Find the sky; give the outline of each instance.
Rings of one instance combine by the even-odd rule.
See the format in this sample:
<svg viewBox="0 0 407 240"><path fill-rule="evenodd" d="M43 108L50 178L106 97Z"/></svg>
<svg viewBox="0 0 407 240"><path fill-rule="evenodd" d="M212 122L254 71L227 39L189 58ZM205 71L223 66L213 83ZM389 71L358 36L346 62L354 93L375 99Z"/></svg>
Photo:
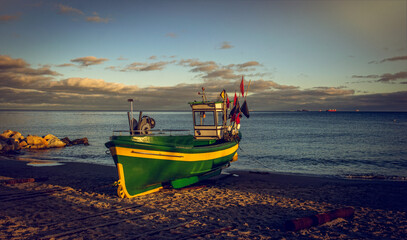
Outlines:
<svg viewBox="0 0 407 240"><path fill-rule="evenodd" d="M340 111L407 111L407 0L309 0L297 1L269 0L190 0L108 1L0 0L0 109L55 110L124 110L128 108L127 98L135 99L135 109L154 110L190 110L188 102L202 99L198 93L204 87L208 99L216 100L221 90L225 89L232 100L236 91L239 97L239 86L243 76L249 110L262 111L289 111L301 109L315 110L336 109Z"/></svg>

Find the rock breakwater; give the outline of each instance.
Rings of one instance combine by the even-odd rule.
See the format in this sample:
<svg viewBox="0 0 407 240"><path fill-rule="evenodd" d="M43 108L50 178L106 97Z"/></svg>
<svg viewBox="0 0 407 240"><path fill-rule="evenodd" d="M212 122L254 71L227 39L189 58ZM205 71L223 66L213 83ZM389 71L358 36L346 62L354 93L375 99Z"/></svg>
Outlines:
<svg viewBox="0 0 407 240"><path fill-rule="evenodd" d="M29 135L25 138L20 132L9 130L5 130L0 136L0 153L14 153L18 152L23 149L40 149L59 148L69 146L82 144L85 145L89 145L88 140L86 137L80 139L76 139L72 141L67 137L60 139L52 134L48 134L42 137L34 135Z"/></svg>

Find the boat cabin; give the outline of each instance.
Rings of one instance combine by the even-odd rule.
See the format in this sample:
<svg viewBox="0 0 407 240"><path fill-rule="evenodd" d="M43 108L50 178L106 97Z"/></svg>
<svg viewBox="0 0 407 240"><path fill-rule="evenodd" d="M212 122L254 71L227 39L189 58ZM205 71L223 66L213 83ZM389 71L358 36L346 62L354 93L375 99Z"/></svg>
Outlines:
<svg viewBox="0 0 407 240"><path fill-rule="evenodd" d="M221 139L223 136L223 128L226 121L224 111L224 102L191 102L190 104L192 109L194 125L194 137L197 139Z"/></svg>

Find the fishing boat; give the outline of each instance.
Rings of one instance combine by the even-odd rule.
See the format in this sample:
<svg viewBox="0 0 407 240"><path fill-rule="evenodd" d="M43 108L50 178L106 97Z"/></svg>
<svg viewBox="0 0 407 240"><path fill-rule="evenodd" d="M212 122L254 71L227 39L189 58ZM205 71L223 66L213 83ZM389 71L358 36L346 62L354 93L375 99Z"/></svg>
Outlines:
<svg viewBox="0 0 407 240"><path fill-rule="evenodd" d="M229 103L225 90L223 90L218 101L207 101L203 88L202 101L189 102L192 112L192 117L194 129L186 133L182 130L153 130L156 124L153 118L139 114L138 122L133 116L133 99L128 99L131 104L131 110L128 115L130 130L122 131L115 131L105 146L109 149L117 168L119 179L116 183L118 196L122 198L130 198L155 192L165 187L182 188L220 174L223 169L229 166L231 162L236 161L238 157L237 150L242 136L240 132L240 121L236 121L241 115L234 102L235 111L228 115Z"/></svg>

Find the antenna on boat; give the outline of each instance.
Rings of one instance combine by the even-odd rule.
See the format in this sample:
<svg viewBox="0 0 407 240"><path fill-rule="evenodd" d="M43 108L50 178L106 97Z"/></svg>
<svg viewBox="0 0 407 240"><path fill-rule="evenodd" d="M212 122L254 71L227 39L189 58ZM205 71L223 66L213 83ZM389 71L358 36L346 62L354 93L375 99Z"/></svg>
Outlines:
<svg viewBox="0 0 407 240"><path fill-rule="evenodd" d="M205 89L206 88L202 87L202 97L203 102L206 102L207 101L205 93ZM201 94L201 93L198 92L198 94Z"/></svg>
<svg viewBox="0 0 407 240"><path fill-rule="evenodd" d="M134 103L133 99L128 99L128 102L130 102L130 113L128 113L129 122L131 133L132 136L134 134L133 130L134 132L133 123L133 101Z"/></svg>

